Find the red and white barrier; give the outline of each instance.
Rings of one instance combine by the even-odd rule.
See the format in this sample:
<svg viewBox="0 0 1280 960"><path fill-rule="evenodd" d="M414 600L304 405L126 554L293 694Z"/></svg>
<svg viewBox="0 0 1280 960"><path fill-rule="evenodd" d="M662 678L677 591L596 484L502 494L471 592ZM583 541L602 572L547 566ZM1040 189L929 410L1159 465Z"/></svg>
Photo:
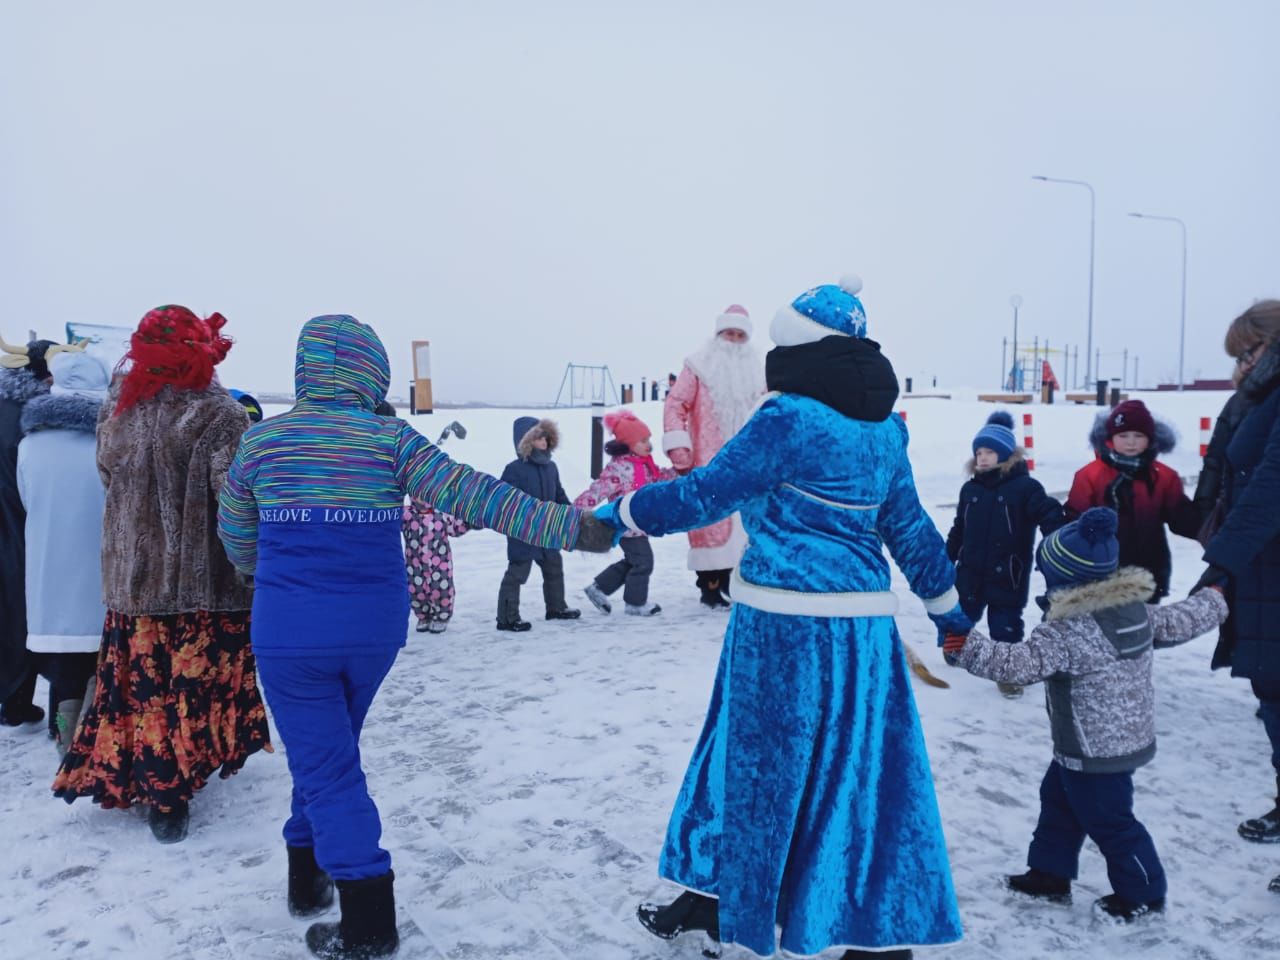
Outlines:
<svg viewBox="0 0 1280 960"><path fill-rule="evenodd" d="M1203 459L1207 454L1209 444L1211 435L1212 418L1208 417L1200 417L1200 455Z"/></svg>
<svg viewBox="0 0 1280 960"><path fill-rule="evenodd" d="M1034 449L1034 433L1033 414L1029 413L1023 413L1023 448L1027 453L1027 457L1026 461L1029 471L1035 470Z"/></svg>

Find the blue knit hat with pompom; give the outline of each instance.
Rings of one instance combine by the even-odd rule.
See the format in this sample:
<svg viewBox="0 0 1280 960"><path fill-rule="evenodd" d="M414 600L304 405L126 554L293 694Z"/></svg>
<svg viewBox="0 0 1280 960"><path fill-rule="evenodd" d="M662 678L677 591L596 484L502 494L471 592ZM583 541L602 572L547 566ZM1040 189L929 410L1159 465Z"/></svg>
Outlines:
<svg viewBox="0 0 1280 960"><path fill-rule="evenodd" d="M1043 539L1037 551L1037 566L1043 574L1049 590L1083 582L1106 579L1119 568L1119 547L1116 535L1118 518L1114 510L1104 507L1095 507L1084 512L1079 518L1048 535Z"/></svg>
<svg viewBox="0 0 1280 960"><path fill-rule="evenodd" d="M863 286L858 275L848 274L841 278L839 284L825 284L806 291L776 313L770 328L770 336L778 347L787 347L816 342L832 335L859 338L867 337L867 315L858 294Z"/></svg>
<svg viewBox="0 0 1280 960"><path fill-rule="evenodd" d="M1010 459L1017 445L1012 415L1005 411L997 411L988 418L987 422L974 438L972 448L975 455L980 447L985 447L997 453L1000 462Z"/></svg>

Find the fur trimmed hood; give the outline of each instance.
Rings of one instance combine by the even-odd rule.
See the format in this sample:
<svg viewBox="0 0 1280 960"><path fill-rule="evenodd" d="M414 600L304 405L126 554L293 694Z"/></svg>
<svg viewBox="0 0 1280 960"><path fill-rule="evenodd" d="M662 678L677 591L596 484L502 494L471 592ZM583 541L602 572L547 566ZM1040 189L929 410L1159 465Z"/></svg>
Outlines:
<svg viewBox="0 0 1280 960"><path fill-rule="evenodd" d="M1049 607L1045 617L1046 621L1058 621L1136 602L1146 602L1154 592L1156 586L1154 576L1144 568L1130 566L1120 568L1117 572L1104 580L1084 583L1056 590L1049 594Z"/></svg>
<svg viewBox="0 0 1280 960"><path fill-rule="evenodd" d="M1019 466L1025 464L1026 459L1024 447L1016 447L1010 457L999 463L995 469L1000 473L1002 477L1006 477ZM977 477L978 473L976 469L976 458L970 458L965 465L966 476Z"/></svg>
<svg viewBox="0 0 1280 960"><path fill-rule="evenodd" d="M1176 447L1178 435L1175 429L1165 421L1153 416L1155 435L1152 446L1157 456L1163 456L1172 452ZM1089 435L1089 441L1096 454L1100 454L1107 444L1106 426L1111 410L1107 409L1097 414Z"/></svg>
<svg viewBox="0 0 1280 960"><path fill-rule="evenodd" d="M25 369L9 370L0 369L0 400L8 400L25 403L36 397L49 393L49 386Z"/></svg>
<svg viewBox="0 0 1280 960"><path fill-rule="evenodd" d="M546 436L548 443L547 454L553 453L559 445L559 434L557 422L549 419L539 419L522 432L516 444L516 452L520 459L528 460L533 452L533 441L539 436ZM534 418L521 418L529 420Z"/></svg>
<svg viewBox="0 0 1280 960"><path fill-rule="evenodd" d="M42 430L66 430L94 435L103 400L68 394L64 395L48 394L35 397L24 405L21 418L21 429L24 436Z"/></svg>

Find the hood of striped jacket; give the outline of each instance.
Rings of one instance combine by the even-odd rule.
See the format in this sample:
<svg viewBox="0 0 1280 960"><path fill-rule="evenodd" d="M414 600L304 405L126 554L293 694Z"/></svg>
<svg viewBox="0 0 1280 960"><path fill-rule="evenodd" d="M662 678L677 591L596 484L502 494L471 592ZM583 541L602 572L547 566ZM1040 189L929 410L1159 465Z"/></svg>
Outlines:
<svg viewBox="0 0 1280 960"><path fill-rule="evenodd" d="M295 362L295 395L298 403L356 406L372 411L385 398L390 385L390 366L384 346L372 328L348 315L327 315L314 318L304 325L298 340Z"/></svg>

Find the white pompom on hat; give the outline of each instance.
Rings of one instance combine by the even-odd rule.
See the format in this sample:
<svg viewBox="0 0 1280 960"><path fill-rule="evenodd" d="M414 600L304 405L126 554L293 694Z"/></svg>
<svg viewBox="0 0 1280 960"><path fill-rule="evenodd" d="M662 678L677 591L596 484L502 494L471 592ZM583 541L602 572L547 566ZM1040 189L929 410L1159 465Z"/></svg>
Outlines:
<svg viewBox="0 0 1280 960"><path fill-rule="evenodd" d="M715 330L716 335L726 330L734 329L742 331L750 338L753 332L753 326L748 312L745 307L738 304L732 304L716 317Z"/></svg>

